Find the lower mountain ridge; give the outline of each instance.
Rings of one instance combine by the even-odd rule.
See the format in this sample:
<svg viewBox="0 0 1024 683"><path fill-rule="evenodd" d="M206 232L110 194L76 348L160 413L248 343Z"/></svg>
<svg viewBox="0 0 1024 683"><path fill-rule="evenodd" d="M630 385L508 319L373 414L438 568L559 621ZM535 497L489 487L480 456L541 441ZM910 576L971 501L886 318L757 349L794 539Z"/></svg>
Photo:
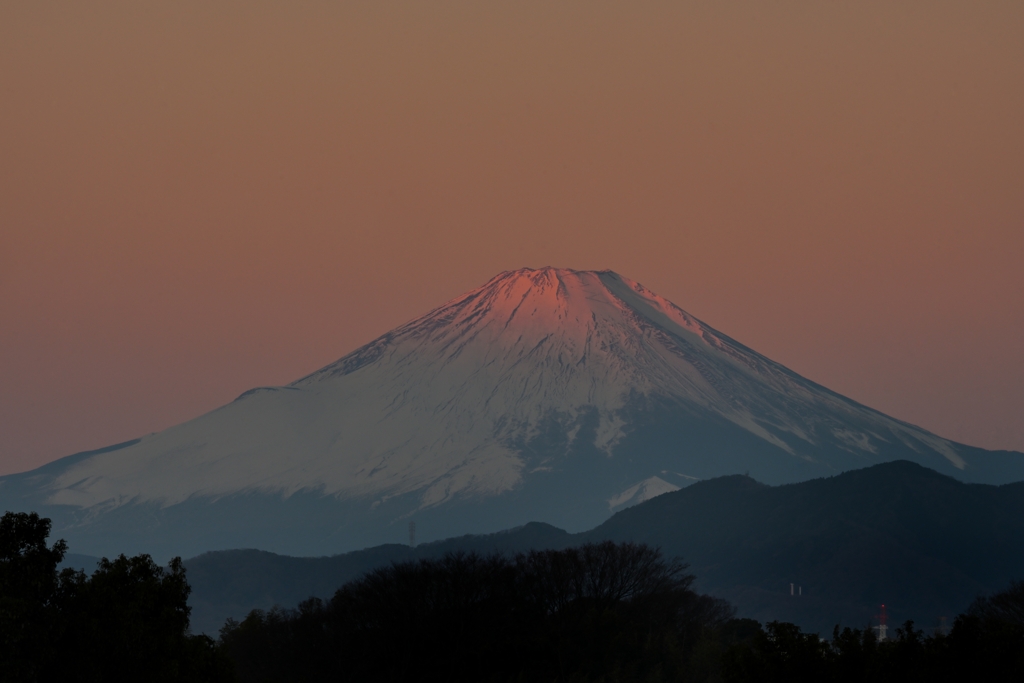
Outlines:
<svg viewBox="0 0 1024 683"><path fill-rule="evenodd" d="M229 404L183 424L123 444L70 456L29 472L0 477L0 508L38 511L54 520L54 533L87 555L147 552L161 558L240 546L303 555L336 553L405 539L410 521L417 524L422 541L490 532L539 520L575 532L594 527L619 510L702 480L743 473L770 485L792 483L896 460L910 460L967 482L1000 484L1024 479L1024 454L988 451L954 443L838 395L731 339L635 281L611 272L541 268L507 272L287 386L254 388Z"/></svg>
<svg viewBox="0 0 1024 683"><path fill-rule="evenodd" d="M329 598L338 587L372 569L395 562L438 557L448 552L515 553L535 549L558 549L603 540L644 542L691 564L700 591L728 599L737 607L739 616L792 622L827 636L836 624L862 628L875 621L881 604L886 604L893 625L913 618L919 628L930 629L952 621L975 597L1004 589L1011 580L1024 578L1024 483L999 486L966 484L903 460L793 485L767 486L741 474L722 477L659 496L618 513L594 529L574 535L540 522L489 535L467 536L412 547L392 544L330 557L299 558L252 550L210 552L185 561L191 585L194 629L215 635L227 617L239 619L253 608L293 607L309 596Z"/></svg>

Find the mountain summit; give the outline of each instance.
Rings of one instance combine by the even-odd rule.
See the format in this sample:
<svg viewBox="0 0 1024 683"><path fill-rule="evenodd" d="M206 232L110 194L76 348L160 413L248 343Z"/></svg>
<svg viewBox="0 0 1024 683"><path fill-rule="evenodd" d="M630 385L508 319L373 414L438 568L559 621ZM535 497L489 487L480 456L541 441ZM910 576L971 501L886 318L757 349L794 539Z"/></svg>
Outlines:
<svg viewBox="0 0 1024 683"><path fill-rule="evenodd" d="M594 526L615 510L703 478L742 471L771 484L799 481L896 459L911 460L968 481L1003 482L1024 477L1024 455L988 452L950 442L833 393L734 341L638 283L611 272L541 268L507 272L290 385L252 389L229 404L189 422L121 446L69 457L32 472L0 479L0 501L11 507L14 498L46 507L58 522L56 533L87 542L81 552L99 552L119 540L158 554L250 545L287 552L335 552L403 538L407 521L416 520L425 539L500 529L536 519L574 530Z"/></svg>

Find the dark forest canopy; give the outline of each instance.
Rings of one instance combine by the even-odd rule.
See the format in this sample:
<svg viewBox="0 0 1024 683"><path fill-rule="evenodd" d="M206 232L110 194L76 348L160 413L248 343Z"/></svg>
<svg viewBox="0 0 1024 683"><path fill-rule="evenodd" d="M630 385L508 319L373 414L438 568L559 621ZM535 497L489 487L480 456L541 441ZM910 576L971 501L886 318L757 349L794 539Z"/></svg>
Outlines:
<svg viewBox="0 0 1024 683"><path fill-rule="evenodd" d="M63 540L46 547L51 521L32 513L7 513L0 520L0 682L96 681L209 681L232 680L230 665L209 637L189 634L188 586L180 558L173 559L166 569L157 566L148 555L102 559L91 576L72 569L57 570L67 548Z"/></svg>
<svg viewBox="0 0 1024 683"><path fill-rule="evenodd" d="M146 555L101 560L93 574L57 567L67 549L62 540L47 547L50 522L33 513L6 513L0 521L0 681L217 681L268 682L449 680L453 681L679 681L735 683L785 681L1024 681L1024 582L1013 582L1007 590L978 600L955 620L950 633L925 634L906 621L889 641L879 642L872 630L835 629L829 641L789 623L736 619L728 602L693 591L694 577L684 564L645 544L605 542L560 550L531 551L513 555L457 553L379 568L339 588L330 600L311 598L295 609L254 610L241 622L228 620L218 641L189 633L188 583L178 558L162 569Z"/></svg>
<svg viewBox="0 0 1024 683"><path fill-rule="evenodd" d="M411 680L423 675L443 672L446 680L595 680L616 669L631 680L643 680L658 670L674 675L681 674L679 652L691 649L705 631L722 627L732 615L726 602L695 593L690 587L694 578L680 562L665 560L657 550L642 545L607 543L557 551L536 551L515 556L450 554L440 559L404 563L378 569L341 588L329 602L311 598L292 611L252 612L242 623L229 622L222 631L223 647L238 664L243 681L280 680Z"/></svg>
<svg viewBox="0 0 1024 683"><path fill-rule="evenodd" d="M835 629L829 641L791 624L731 618L732 609L723 601L694 593L685 565L663 559L659 551L641 544L604 542L567 550L530 552L514 556L455 554L377 569L339 589L331 600L310 599L293 610L254 611L241 622L229 621L221 631L221 644L242 681L410 680L437 677L450 681L674 681L753 683L767 681L1024 681L1024 583L976 603L956 619L950 633L925 634L908 621L895 630L895 637L880 643L872 630Z"/></svg>

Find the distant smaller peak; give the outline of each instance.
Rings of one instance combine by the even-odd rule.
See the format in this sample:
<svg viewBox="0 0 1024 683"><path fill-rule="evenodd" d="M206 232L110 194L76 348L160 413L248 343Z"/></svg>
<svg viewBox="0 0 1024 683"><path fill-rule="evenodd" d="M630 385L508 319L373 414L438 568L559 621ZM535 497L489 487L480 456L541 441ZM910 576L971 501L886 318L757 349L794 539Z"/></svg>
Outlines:
<svg viewBox="0 0 1024 683"><path fill-rule="evenodd" d="M946 482L958 485L965 484L953 477L910 460L901 459L876 464L856 470L850 470L836 475L831 479L860 479L867 478L880 481L912 478Z"/></svg>
<svg viewBox="0 0 1024 683"><path fill-rule="evenodd" d="M755 479L748 474L733 474L719 476L694 483L685 490L691 489L696 490L716 489L747 490L772 488L771 486Z"/></svg>
<svg viewBox="0 0 1024 683"><path fill-rule="evenodd" d="M239 401L246 398L260 393L267 392L290 391L297 391L297 387L286 386L282 387L276 386L266 386L264 387L258 387L247 390L238 396L234 401Z"/></svg>

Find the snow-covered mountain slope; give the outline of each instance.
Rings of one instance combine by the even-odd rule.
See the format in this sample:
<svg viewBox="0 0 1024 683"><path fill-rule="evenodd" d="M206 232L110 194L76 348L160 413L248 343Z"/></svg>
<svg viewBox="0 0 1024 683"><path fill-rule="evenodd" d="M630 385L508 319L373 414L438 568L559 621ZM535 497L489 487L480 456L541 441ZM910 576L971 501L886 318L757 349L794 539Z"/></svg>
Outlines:
<svg viewBox="0 0 1024 683"><path fill-rule="evenodd" d="M212 521L229 508L238 540L278 550L289 525L302 525L305 500L328 516L333 541L309 547L320 553L391 539L408 518L435 520L434 537L501 528L487 525L541 520L572 528L600 522L610 511L706 477L743 471L771 484L796 481L903 457L968 480L1000 482L1024 477L1024 455L988 453L955 444L826 390L721 334L643 286L610 271L586 272L546 268L502 273L484 285L399 328L289 386L254 389L209 414L119 448L65 459L34 472L0 480L0 501L14 493L69 515L67 529L81 531L130 522L139 510L166 534L188 538L197 504ZM262 536L246 506L260 506L264 515L280 503L289 511L259 524L286 527ZM214 542L231 544L231 531L224 531Z"/></svg>

